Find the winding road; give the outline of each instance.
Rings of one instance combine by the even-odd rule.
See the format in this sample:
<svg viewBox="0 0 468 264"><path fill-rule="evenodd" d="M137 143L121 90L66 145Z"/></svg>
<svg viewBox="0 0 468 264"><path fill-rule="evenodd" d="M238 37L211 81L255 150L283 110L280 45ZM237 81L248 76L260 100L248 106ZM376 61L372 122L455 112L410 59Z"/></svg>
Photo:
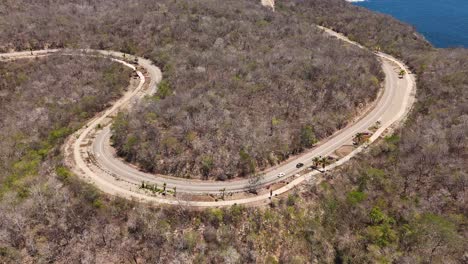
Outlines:
<svg viewBox="0 0 468 264"><path fill-rule="evenodd" d="M380 58L385 76L384 88L373 108L355 122L319 143L316 147L279 165L265 171L262 178L255 185L256 189L272 185L279 182L288 183L281 187L268 193L228 200L207 201L183 200L173 195L154 194L140 187L143 182L172 190L176 189L177 193L198 195L202 194L239 193L252 189L252 183L245 179L226 181L206 181L185 179L146 173L116 157L114 149L110 146L111 126L112 118L120 110L130 107L144 96L153 94L156 90L156 85L162 78L161 71L148 60L139 57L137 66L126 62L124 58L136 58L119 52L109 51L92 51L93 56L105 56L135 70L138 76L139 81L108 109L99 114L84 127L70 136L63 148L67 164L79 176L88 182L93 184L105 193L145 202L151 202L198 207L208 207L227 206L235 204L253 204L268 201L271 194L276 195L284 193L304 182L312 182L318 178L319 171L303 171L313 163L312 158L319 156L328 156L345 145L349 145L353 138L357 133L366 131L378 121L381 125L367 143L355 149L344 157L326 167L325 170L330 170L346 162L384 134L390 133L392 129L403 121L414 102L416 89L415 78L404 64L391 56L383 53L374 53ZM343 45L354 45L364 49L364 47L329 29L319 27L325 34L343 40ZM13 59L31 57L31 52L14 52L16 53L0 54L0 58L7 59ZM33 56L44 56L60 51L58 50L32 51ZM402 69L408 72L400 80L398 73ZM304 163L303 168L296 168L296 163Z"/></svg>

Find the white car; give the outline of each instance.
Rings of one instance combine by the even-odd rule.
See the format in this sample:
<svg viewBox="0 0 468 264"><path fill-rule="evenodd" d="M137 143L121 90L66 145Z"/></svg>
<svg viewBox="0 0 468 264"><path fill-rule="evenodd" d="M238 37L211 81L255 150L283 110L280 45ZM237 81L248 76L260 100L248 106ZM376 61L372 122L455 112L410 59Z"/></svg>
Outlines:
<svg viewBox="0 0 468 264"><path fill-rule="evenodd" d="M285 173L282 172L278 174L277 177L280 178L286 175L285 174Z"/></svg>

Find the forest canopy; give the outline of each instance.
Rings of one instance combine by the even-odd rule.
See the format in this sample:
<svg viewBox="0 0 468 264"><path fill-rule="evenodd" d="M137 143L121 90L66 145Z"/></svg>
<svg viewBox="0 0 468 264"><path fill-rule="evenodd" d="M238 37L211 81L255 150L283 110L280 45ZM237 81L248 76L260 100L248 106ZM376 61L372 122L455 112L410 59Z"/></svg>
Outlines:
<svg viewBox="0 0 468 264"><path fill-rule="evenodd" d="M274 12L259 5L257 1L224 1L222 6L217 0L175 1L171 0L153 0L129 1L106 0L97 2L69 1L65 3L50 0L47 4L34 1L8 2L7 6L21 16L7 14L2 17L4 33L0 38L0 49L36 49L46 47L88 47L98 49L112 49L146 57L162 68L164 81L160 84L158 93L129 113L122 114L113 127L113 141L118 153L129 161L137 163L147 171L184 177L202 177L222 180L238 176L247 176L280 162L295 154L300 153L344 126L375 98L383 77L378 61L371 53L329 38L313 25L309 19L304 19L290 11ZM42 27L42 17L47 17L47 31Z"/></svg>
<svg viewBox="0 0 468 264"><path fill-rule="evenodd" d="M185 208L148 205L106 196L72 175L62 164L60 151L49 151L41 157L37 143L32 144L39 170L30 172L28 181L16 181L15 188L4 189L0 202L0 262L12 263L71 262L96 263L109 262L150 263L163 262L204 263L466 263L467 220L466 216L468 120L468 51L464 49L434 49L411 27L392 18L353 6L341 0L299 0L277 1L276 15L258 6L258 1L239 0L235 1L220 1L209 11L213 17L236 20L240 13L261 17L290 15L289 21L328 26L371 48L377 46L405 61L417 75L417 103L402 128L341 169L327 173L320 184L304 185L302 189L274 199L269 208L244 208L240 206L193 211ZM195 11L183 7L186 1L109 1L7 0L0 3L0 42L1 50L51 47L91 47L121 50L150 57L166 71L179 71L174 67L172 52L184 54L172 39L186 36L178 33L187 30L176 23L166 27L159 19L172 16L183 18ZM1 105L30 107L25 100L45 108L44 112L53 112L54 104L45 104L28 89L37 80L42 83L47 95L57 93L59 103L64 93L71 94L66 82L54 87L54 78L42 79L42 74L31 74L29 69L38 67L45 76L53 75L37 60L34 65L19 61L0 69L4 73L13 70L26 73L27 87L15 82L21 74L12 75L7 87L24 87L16 94L9 88L7 96L0 96ZM27 118L36 116L28 110L23 113L19 123L28 134L23 140L35 142L37 131L57 150L61 143L56 136L67 135L61 131L42 131L40 122L26 122ZM104 70L114 65L106 63L93 69L92 87L99 84ZM168 78L159 100L164 101L175 95L169 91L178 89ZM71 128L88 117L69 117L65 112L62 125ZM0 135L9 135L15 129L16 119L2 125ZM70 65L52 58L57 66L76 73L77 60ZM82 83L69 87L78 94L87 94L89 87ZM1 139L2 154L20 147ZM118 66L109 74L120 80L129 80ZM135 15L164 2L165 6L142 17ZM145 19L157 21L148 29L140 22ZM168 45L160 55L152 48L163 47L161 43ZM126 86L126 82L117 82L116 91ZM241 34L235 39L241 43L247 36ZM195 35L190 40L206 43ZM208 50L216 39L206 41ZM102 106L112 98L103 97ZM85 97L76 97L79 106ZM189 30L199 30L196 22ZM2 75L2 92L6 86ZM202 50L197 44L193 48Z"/></svg>
<svg viewBox="0 0 468 264"><path fill-rule="evenodd" d="M96 113L104 109L109 101L119 97L128 84L131 71L116 63L111 63L108 59L79 56L71 56L59 54L41 58L23 59L14 61L0 62L0 185L0 193L16 186L16 181L22 181L23 176L29 176L38 173L41 161L74 130L80 128L86 120L90 118Z"/></svg>

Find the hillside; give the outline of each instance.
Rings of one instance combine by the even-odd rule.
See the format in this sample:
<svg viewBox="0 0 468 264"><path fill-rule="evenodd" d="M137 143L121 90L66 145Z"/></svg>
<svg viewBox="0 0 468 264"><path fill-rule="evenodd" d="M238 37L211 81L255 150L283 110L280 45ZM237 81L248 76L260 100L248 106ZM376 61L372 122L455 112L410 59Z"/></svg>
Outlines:
<svg viewBox="0 0 468 264"><path fill-rule="evenodd" d="M216 59L210 59L211 49L205 53L207 67L196 66L188 81L183 81L183 77L177 74L178 81L169 76L169 83L163 81L158 94L145 102L128 114L122 114L115 122L113 128L113 142L119 152L129 161L136 162L148 171L185 177L225 179L249 175L285 160L291 155L297 154L346 125L367 104L375 98L382 75L375 59L368 53L352 48L343 49L338 40L331 43L307 24L299 28L286 27L297 33L285 34L280 25L289 23L275 19L272 25L258 33L252 32L242 34L261 36L257 39L246 40L253 47L247 51L240 49L235 56L242 62L233 62L229 51L222 51L216 55ZM229 64L234 73L217 71ZM265 53L262 43L274 43ZM258 29L254 24L247 24L245 28ZM216 65L209 64L216 61Z"/></svg>
<svg viewBox="0 0 468 264"><path fill-rule="evenodd" d="M370 47L378 46L406 61L418 75L418 101L409 118L401 129L340 170L327 173L320 185L307 185L285 197L274 199L270 208L247 208L235 206L229 208L194 211L181 206L169 207L142 204L103 195L91 186L80 181L61 166L61 155L56 151L33 155L35 164L40 164L40 169L18 174L26 177L12 185L2 184L0 209L0 263L63 263L67 262L100 263L326 263L466 263L467 217L467 143L468 53L466 49L434 49L410 27L389 17L372 13L337 0L293 0L276 3L277 16L295 15L310 24L319 23L335 29ZM73 98L80 108L97 110L128 85L128 75L121 68L106 61L54 58L44 60L0 63L1 113L11 113L1 118L0 135L13 135L19 131L26 133L18 144L9 144L10 140L1 140L2 164L6 169L4 180L11 175L12 157L25 157L23 153L37 153L43 141L49 142L52 150L58 150L65 133L52 133L54 128L75 128L93 113L89 111L81 117L71 110L69 98ZM124 7L104 0L95 10L82 1L5 1L0 4L0 46L27 49L30 42L37 47L47 44L77 46L95 45L118 49L122 43L135 41L134 34L151 31L126 29L127 21L115 22L112 13ZM135 53L145 54L161 34L136 43ZM240 9L256 10L255 3L250 1L232 1ZM126 8L127 13L140 9L152 9L150 3L140 7L133 1ZM36 122L33 110L41 106L46 121ZM97 94L100 100L87 106L84 94ZM216 18L230 13L225 6L217 5ZM24 141L32 151L22 151L12 155ZM99 94L99 88L110 86L105 77L111 77L111 89ZM51 94L56 95L52 104L44 104ZM179 27L171 25L168 32L174 32ZM22 113L15 117L16 109L26 109ZM52 118L57 107L60 118ZM73 79L64 83L63 75ZM245 35L238 35L239 42L245 39ZM107 16L98 12L107 9ZM167 14L177 14L173 8ZM64 106L56 106L65 99ZM43 91L36 96L32 91ZM81 78L80 71L88 78Z"/></svg>
<svg viewBox="0 0 468 264"><path fill-rule="evenodd" d="M328 40L309 22L287 14L271 12L254 1L228 1L222 6L214 0L181 2L165 0L156 2L148 0L127 4L114 0L82 5L80 1L54 5L37 2L29 3L34 9L23 9L21 4L11 3L12 7L19 15L4 15L5 35L1 46L19 49L45 47L70 47L75 46L119 50L149 58L162 68L164 80L157 95L151 98L130 113L124 113L114 127L114 142L119 154L149 171L184 177L199 177L224 180L232 177L249 175L282 161L310 147L318 140L326 137L344 126L375 98L383 76L375 58L369 53L350 46L345 48L341 42ZM12 43L10 36L20 36L30 34L29 47L24 40ZM47 28L56 28L51 32L42 26L36 18L48 15ZM21 28L35 29L17 34ZM49 8L54 6L58 11L52 15ZM22 27L28 23L35 26Z"/></svg>
<svg viewBox="0 0 468 264"><path fill-rule="evenodd" d="M130 72L118 65L111 64L108 60L88 57L74 57L63 55L55 55L47 58L24 59L0 63L0 111L1 115L0 124L0 195L9 190L18 188L28 193L27 189L22 184L41 171L40 163L52 153L57 153L59 145L68 134L82 126L82 122L90 118L96 113L105 108L107 102L118 97L128 84Z"/></svg>

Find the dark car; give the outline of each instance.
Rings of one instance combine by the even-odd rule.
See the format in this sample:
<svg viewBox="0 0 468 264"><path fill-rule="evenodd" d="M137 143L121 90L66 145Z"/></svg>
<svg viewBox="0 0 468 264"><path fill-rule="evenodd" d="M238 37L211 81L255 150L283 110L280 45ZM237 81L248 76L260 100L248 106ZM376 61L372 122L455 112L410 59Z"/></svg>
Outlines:
<svg viewBox="0 0 468 264"><path fill-rule="evenodd" d="M296 168L300 168L304 166L304 164L302 163L298 163L296 166Z"/></svg>

